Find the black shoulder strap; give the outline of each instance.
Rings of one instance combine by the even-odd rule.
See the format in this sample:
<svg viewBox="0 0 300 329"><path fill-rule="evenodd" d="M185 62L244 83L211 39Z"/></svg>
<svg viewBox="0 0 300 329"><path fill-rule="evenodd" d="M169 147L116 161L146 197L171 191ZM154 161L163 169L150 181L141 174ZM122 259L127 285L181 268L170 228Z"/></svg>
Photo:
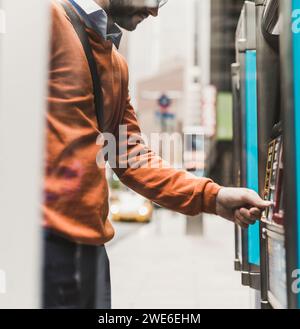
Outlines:
<svg viewBox="0 0 300 329"><path fill-rule="evenodd" d="M86 31L85 26L76 12L64 1L60 1L76 32L81 42L84 49L89 66L93 83L94 99L96 113L98 125L101 132L104 132L104 107L103 96L100 79L98 75L97 67L95 59L93 55L92 48Z"/></svg>

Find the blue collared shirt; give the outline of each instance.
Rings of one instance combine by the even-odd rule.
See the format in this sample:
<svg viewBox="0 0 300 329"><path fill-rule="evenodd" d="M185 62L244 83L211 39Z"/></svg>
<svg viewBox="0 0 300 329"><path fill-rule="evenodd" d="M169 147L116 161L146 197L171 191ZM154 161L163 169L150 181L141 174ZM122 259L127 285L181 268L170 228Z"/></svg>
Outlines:
<svg viewBox="0 0 300 329"><path fill-rule="evenodd" d="M108 18L106 12L93 0L69 0L70 2L80 15L88 27L94 29L98 33L106 40L111 40L116 47L119 48L120 43L122 36L122 32L118 26L115 23L110 31L107 30Z"/></svg>

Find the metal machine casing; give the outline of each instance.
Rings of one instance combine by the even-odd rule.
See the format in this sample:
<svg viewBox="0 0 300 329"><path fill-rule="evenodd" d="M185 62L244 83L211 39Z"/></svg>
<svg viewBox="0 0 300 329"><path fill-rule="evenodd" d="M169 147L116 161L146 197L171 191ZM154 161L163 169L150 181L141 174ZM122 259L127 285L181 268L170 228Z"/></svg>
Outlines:
<svg viewBox="0 0 300 329"><path fill-rule="evenodd" d="M240 150L235 150L235 160L240 153L240 160L235 162L235 166L239 168L234 171L240 176L240 185L246 187L258 190L257 145L257 120L256 97L256 55L255 14L255 3L246 1L242 10L236 33L236 63L232 65L232 73L234 97L234 115L235 127L234 129L235 139L239 138L241 141L239 145L235 142L235 149L240 148ZM258 290L260 287L259 267L260 263L259 258L259 223L247 230L242 230L236 226L236 255L235 268L241 270L242 274L242 284L247 285Z"/></svg>

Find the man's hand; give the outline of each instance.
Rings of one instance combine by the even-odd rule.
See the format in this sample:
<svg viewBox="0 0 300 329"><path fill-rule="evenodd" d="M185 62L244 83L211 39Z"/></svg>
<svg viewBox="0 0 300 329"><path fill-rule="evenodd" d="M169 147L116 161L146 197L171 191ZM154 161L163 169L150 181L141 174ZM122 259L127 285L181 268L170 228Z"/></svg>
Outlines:
<svg viewBox="0 0 300 329"><path fill-rule="evenodd" d="M266 208L271 206L273 203L269 201L265 201L261 199L259 195L255 192L251 190L243 188L222 188L219 192L217 196L216 203L216 210L218 215L224 218L234 222L239 225L243 228L248 228L248 226L254 224L257 220L261 218L263 212Z"/></svg>

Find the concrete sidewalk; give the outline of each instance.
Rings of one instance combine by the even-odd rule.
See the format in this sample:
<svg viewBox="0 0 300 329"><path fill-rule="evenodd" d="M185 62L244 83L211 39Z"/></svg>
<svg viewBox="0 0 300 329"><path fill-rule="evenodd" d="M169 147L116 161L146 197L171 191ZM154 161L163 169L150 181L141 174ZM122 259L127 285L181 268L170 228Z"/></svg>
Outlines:
<svg viewBox="0 0 300 329"><path fill-rule="evenodd" d="M149 309L158 308L224 308L228 309L237 308L250 308L249 289L241 286L240 274L233 271L234 247L233 228L232 224L213 216L205 216L205 237L189 237L185 235L186 225L185 217L165 210L160 210L156 212L154 221L150 224L140 228L133 234L117 243L107 246L111 264L112 284L113 308L123 308L128 309L145 308Z"/></svg>

